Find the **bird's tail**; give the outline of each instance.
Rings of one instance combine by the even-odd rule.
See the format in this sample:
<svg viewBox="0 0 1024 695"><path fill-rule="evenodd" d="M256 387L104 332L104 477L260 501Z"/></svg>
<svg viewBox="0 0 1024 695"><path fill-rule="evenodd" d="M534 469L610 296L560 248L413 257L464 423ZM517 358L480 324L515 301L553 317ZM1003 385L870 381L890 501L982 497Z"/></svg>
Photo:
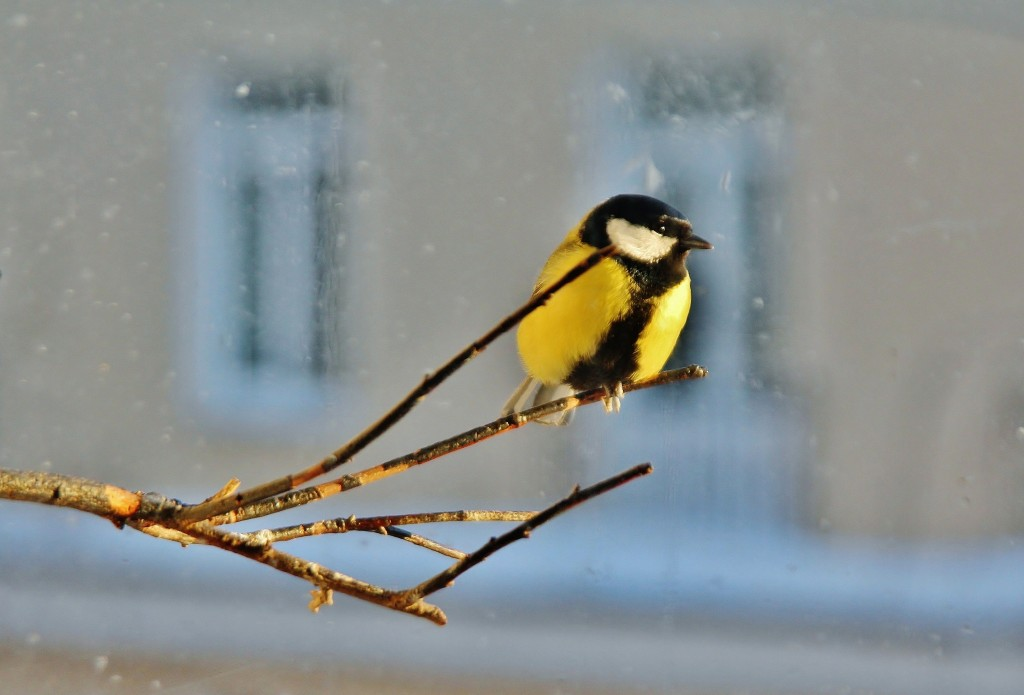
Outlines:
<svg viewBox="0 0 1024 695"><path fill-rule="evenodd" d="M549 386L531 377L527 377L517 388L503 406L501 414L504 416L571 395L575 392L568 384ZM540 418L534 421L541 424L559 426L564 426L570 423L574 414L574 410L558 411Z"/></svg>

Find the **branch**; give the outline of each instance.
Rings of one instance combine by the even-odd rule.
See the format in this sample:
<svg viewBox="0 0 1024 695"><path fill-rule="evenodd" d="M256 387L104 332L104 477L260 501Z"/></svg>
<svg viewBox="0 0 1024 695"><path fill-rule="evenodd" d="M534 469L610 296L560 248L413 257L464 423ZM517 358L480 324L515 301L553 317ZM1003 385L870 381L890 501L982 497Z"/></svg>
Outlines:
<svg viewBox="0 0 1024 695"><path fill-rule="evenodd" d="M461 559L465 557L466 553L442 544L420 535L412 533L401 528L393 526L381 528L380 532L384 535L402 540L444 556L456 559Z"/></svg>
<svg viewBox="0 0 1024 695"><path fill-rule="evenodd" d="M401 419L440 384L530 313L547 302L554 293L580 276L603 259L616 253L615 246L608 246L592 254L543 291L535 295L531 299L453 357L434 372L428 375L387 413L343 446L309 468L254 487L229 497L213 499L187 507L182 511L182 520L194 521L213 518L250 503L266 499L295 488L347 462Z"/></svg>
<svg viewBox="0 0 1024 695"><path fill-rule="evenodd" d="M111 485L83 478L42 472L0 469L0 497L11 499L72 508L108 519L120 526L142 507L142 495Z"/></svg>
<svg viewBox="0 0 1024 695"><path fill-rule="evenodd" d="M365 524L399 521L403 523L474 520L507 520L511 517L528 516L527 520L511 531L491 540L473 553L465 554L425 539L417 544L459 559L449 568L425 582L406 590L389 590L357 579L319 564L276 550L266 534L279 533L282 538L290 533L289 528L250 533L238 533L217 528L208 522L186 522L176 518L180 503L155 493L135 493L110 485L72 476L0 469L0 497L70 507L109 519L120 527L126 524L151 535L185 544L198 542L237 554L309 582L316 587L311 605L314 610L330 601L330 592L335 591L388 608L428 619L441 626L448 620L440 608L422 599L449 585L459 576L511 543L527 537L536 528L569 509L652 471L650 464L643 464L585 489L576 488L568 497L540 512L456 511L364 519ZM407 532L395 528L400 538Z"/></svg>
<svg viewBox="0 0 1024 695"><path fill-rule="evenodd" d="M352 531L374 532L393 537L458 560L465 557L466 553L450 548L428 538L402 529L399 525L453 522L472 522L476 521L499 522L522 521L532 518L537 512L526 511L460 510L456 511L422 513L359 518L353 516L254 532L253 535L266 542L280 542L321 535L346 533Z"/></svg>
<svg viewBox="0 0 1024 695"><path fill-rule="evenodd" d="M523 521L533 517L537 512L529 511L463 510L454 511L421 513L358 518L354 516L259 531L260 537L272 542L285 541L319 535L360 531L378 532L383 528L416 524L481 521L496 522Z"/></svg>
<svg viewBox="0 0 1024 695"><path fill-rule="evenodd" d="M250 504L223 515L211 518L210 522L218 525L238 522L265 516L320 500L380 480L493 437L519 428L532 421L550 414L602 401L607 395L604 389L598 388L540 405L521 412L499 418L491 422L356 473L343 476L337 479ZM683 368L664 372L641 382L623 384L623 392L637 391L678 381L706 378L708 371L697 364Z"/></svg>
<svg viewBox="0 0 1024 695"><path fill-rule="evenodd" d="M637 478L650 474L654 469L648 462L634 467L582 490L577 486L568 496L505 534L491 539L488 543L440 573L406 592L404 597L413 606L427 596L453 584L455 579L500 550L517 541L528 537L538 527L574 507Z"/></svg>

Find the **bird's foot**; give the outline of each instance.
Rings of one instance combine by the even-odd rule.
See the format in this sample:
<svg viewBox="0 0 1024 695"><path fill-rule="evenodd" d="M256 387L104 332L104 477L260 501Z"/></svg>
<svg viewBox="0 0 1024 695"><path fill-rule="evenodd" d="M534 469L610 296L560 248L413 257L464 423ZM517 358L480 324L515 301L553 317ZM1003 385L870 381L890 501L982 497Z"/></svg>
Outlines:
<svg viewBox="0 0 1024 695"><path fill-rule="evenodd" d="M605 385L604 389L606 394L603 400L604 408L606 413L618 413L621 409L621 400L624 395L623 386L621 382L617 382L614 391Z"/></svg>

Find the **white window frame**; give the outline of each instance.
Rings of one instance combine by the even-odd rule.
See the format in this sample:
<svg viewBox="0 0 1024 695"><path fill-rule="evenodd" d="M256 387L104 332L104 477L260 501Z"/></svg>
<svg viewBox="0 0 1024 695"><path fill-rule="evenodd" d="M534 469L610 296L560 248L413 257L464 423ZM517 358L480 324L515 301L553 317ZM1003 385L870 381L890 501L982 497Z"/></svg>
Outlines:
<svg viewBox="0 0 1024 695"><path fill-rule="evenodd" d="M693 254L689 263L695 296L693 312L715 317L714 327L700 339L700 354L687 352L682 342L683 361L705 363L714 376L698 384L684 384L627 398L613 429L594 416L582 418L577 438L610 462L639 457L673 465L671 492L637 501L641 514L698 536L743 533L784 536L794 532L800 516L799 481L808 431L798 411L786 408L749 386L759 378L752 373L753 355L749 326L751 318L748 247L749 201L744 189L763 171L771 152L767 138L779 134L781 117L774 111L739 120L726 114L688 115L685 122L646 120L617 97L602 120L607 130L597 139L603 151L598 155L602 178L585 181L584 188L605 193L640 192L660 197L683 210L699 233L717 246L710 254ZM620 95L635 96L635 84L618 84ZM684 402L666 407L667 399L681 396Z"/></svg>
<svg viewBox="0 0 1024 695"><path fill-rule="evenodd" d="M298 438L335 414L342 392L349 388L337 354L341 303L346 291L333 267L324 271L318 263L338 264L339 224L352 222L324 206L338 207L343 199L346 134L340 85L316 74L294 77L296 88L312 81L331 93L327 102L246 104L261 78L272 89L288 89L290 78L253 71L254 81L210 74L190 84L179 165L182 181L178 265L181 270L178 295L179 401L192 420L215 430L260 437ZM332 278L325 292L324 272Z"/></svg>

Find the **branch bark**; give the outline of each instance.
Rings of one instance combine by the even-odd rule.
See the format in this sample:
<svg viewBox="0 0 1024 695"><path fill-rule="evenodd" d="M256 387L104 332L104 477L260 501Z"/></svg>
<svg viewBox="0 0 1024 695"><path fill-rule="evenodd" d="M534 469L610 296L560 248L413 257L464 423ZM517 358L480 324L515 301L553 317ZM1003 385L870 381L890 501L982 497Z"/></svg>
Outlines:
<svg viewBox="0 0 1024 695"><path fill-rule="evenodd" d="M72 508L106 518L121 526L142 507L142 493L132 492L116 486L84 478L44 472L0 469L0 498L38 503Z"/></svg>
<svg viewBox="0 0 1024 695"><path fill-rule="evenodd" d="M528 423L550 414L602 401L607 395L603 389L593 389L582 393L560 399L517 413L509 415L356 473L342 476L337 479L289 492L276 497L248 504L225 514L211 518L211 522L218 525L235 523L270 515L324 499L386 478L493 437L519 428ZM647 380L623 385L624 393L632 392L679 381L705 378L709 372L699 365L690 365L684 368L660 373Z"/></svg>

